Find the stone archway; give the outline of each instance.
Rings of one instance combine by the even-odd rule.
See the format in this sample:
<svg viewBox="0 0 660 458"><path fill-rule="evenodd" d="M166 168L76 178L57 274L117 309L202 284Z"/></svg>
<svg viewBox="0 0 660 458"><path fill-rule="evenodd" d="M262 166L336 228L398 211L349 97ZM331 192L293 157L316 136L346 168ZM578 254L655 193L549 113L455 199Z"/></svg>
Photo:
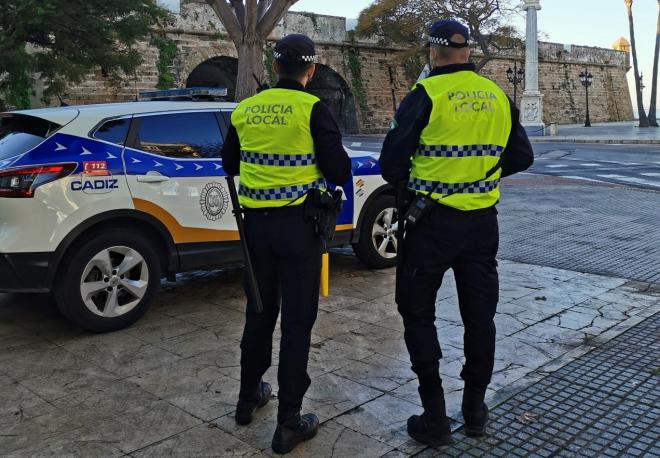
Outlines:
<svg viewBox="0 0 660 458"><path fill-rule="evenodd" d="M186 81L186 87L226 87L228 91L227 100L231 101L235 100L236 81L238 72L238 59L226 56L217 56L209 59L203 62L193 69Z"/></svg>
<svg viewBox="0 0 660 458"><path fill-rule="evenodd" d="M342 132L351 134L359 132L355 102L354 96L345 80L336 72L328 66L321 64L317 64L314 77L307 87L308 91L321 99L329 107L335 118Z"/></svg>

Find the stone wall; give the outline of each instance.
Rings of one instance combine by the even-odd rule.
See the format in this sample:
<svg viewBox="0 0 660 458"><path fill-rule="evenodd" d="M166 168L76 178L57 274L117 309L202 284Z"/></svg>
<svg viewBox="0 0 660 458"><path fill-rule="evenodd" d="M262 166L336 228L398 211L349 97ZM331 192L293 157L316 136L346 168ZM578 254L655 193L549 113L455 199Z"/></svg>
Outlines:
<svg viewBox="0 0 660 458"><path fill-rule="evenodd" d="M374 40L354 42L345 30L345 18L298 13L288 13L269 38L268 49L281 36L295 32L308 34L316 41L321 64L326 65L345 81L352 94L356 110L359 130L364 133L383 132L387 130L396 107L408 92L414 80L414 71L402 62L400 49L380 45ZM628 54L624 52L581 46L568 46L552 43L539 43L540 89L544 96L544 121L562 123L583 122L585 109L584 89L580 84L578 74L586 68L594 75L594 84L590 89L590 108L592 121L616 121L633 119L632 103L630 99L626 77L629 67ZM162 33L177 43L178 53L174 66L180 87L185 87L186 79L195 68L209 59L220 56L237 57L237 52L227 37L226 32L208 5L194 2L183 2L176 24ZM91 75L84 83L70 88L65 98L66 103L77 104L134 100L138 92L153 89L159 80L156 66L159 50L152 45L145 43L140 46L144 61L135 74L116 79L103 76L100 70ZM488 63L481 73L495 81L513 98L513 88L506 78L506 71L515 61L524 65L523 51L510 51ZM475 60L480 57L475 49ZM519 87L518 102L522 92Z"/></svg>
<svg viewBox="0 0 660 458"><path fill-rule="evenodd" d="M544 97L544 123L573 123L584 122L586 109L585 89L580 82L579 75L585 69L593 75L593 84L589 89L590 118L594 122L633 120L633 109L626 74L630 66L628 53L619 51L583 46L575 46L541 42L539 46L539 88ZM524 65L524 52L508 52L503 56L488 63L481 73L496 81L513 99L513 87L507 80L506 71L516 60L519 67ZM518 86L518 103L523 89Z"/></svg>

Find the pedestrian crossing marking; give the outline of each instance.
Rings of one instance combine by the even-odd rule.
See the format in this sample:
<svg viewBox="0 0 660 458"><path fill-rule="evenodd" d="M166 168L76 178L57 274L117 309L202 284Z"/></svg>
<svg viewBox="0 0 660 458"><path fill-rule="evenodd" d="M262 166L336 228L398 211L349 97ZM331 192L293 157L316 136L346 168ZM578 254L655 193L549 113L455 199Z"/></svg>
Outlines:
<svg viewBox="0 0 660 458"><path fill-rule="evenodd" d="M606 181L594 179L592 178L588 178L580 176L568 176L562 175L559 177L564 178L571 179L588 181L593 182L603 183L607 183Z"/></svg>
<svg viewBox="0 0 660 458"><path fill-rule="evenodd" d="M593 167L600 167L604 164L592 163L581 163L580 165L584 166Z"/></svg>
<svg viewBox="0 0 660 458"><path fill-rule="evenodd" d="M640 178L628 177L621 177L620 180L623 181L631 183L639 184L647 186L655 187L660 188L660 182L654 182L646 180Z"/></svg>
<svg viewBox="0 0 660 458"><path fill-rule="evenodd" d="M647 173L641 173L641 175L649 177L660 177L660 173L654 172L649 172Z"/></svg>
<svg viewBox="0 0 660 458"><path fill-rule="evenodd" d="M551 165L546 166L549 168L557 168L568 167L567 165L559 164L553 164Z"/></svg>
<svg viewBox="0 0 660 458"><path fill-rule="evenodd" d="M605 178L613 178L618 179L623 178L625 177L621 175L611 174L605 174L601 175L597 175L598 177Z"/></svg>

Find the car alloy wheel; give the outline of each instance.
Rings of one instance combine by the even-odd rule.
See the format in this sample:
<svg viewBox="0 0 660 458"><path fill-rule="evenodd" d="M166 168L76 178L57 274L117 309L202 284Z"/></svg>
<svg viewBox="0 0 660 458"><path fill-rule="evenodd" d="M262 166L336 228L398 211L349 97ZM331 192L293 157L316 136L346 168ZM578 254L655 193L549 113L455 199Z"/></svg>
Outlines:
<svg viewBox="0 0 660 458"><path fill-rule="evenodd" d="M142 255L132 248L121 246L113 246L97 253L87 264L81 277L80 288L81 297L85 305L92 313L105 318L110 318L123 315L134 309L140 302L146 294L149 283L149 270L146 262Z"/></svg>
<svg viewBox="0 0 660 458"><path fill-rule="evenodd" d="M383 258L390 259L397 257L397 235L398 225L397 210L394 208L385 208L377 215L372 228L372 240L374 247Z"/></svg>

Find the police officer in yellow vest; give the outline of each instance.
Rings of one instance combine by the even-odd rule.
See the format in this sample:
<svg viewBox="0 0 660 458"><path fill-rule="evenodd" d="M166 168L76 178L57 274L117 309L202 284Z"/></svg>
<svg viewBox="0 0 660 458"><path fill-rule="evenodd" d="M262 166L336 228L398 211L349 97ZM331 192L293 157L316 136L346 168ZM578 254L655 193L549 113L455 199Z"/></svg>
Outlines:
<svg viewBox="0 0 660 458"><path fill-rule="evenodd" d="M241 102L232 114L230 128L222 151L223 167L230 176L240 173L239 200L245 211L246 236L264 308L263 313L257 315L249 303L246 309L246 321L241 346L241 384L235 419L241 426L250 423L257 408L266 404L271 397L271 386L261 379L271 364L272 336L281 307L281 336L278 378L279 389L278 424L272 442L273 449L279 453L287 453L302 441L310 439L316 434L319 422L314 414L300 415L302 399L310 384L307 368L312 327L317 317L322 246L311 221L304 219L306 192L312 188L325 188L329 182L340 186L350 179L351 162L342 145L339 129L327 106L317 97L304 90L314 74L316 57L314 44L307 36L295 34L279 40L274 49L273 71L280 77L277 85Z"/></svg>
<svg viewBox="0 0 660 458"><path fill-rule="evenodd" d="M433 68L429 76L417 84L401 104L384 143L380 161L382 175L391 185L408 190L408 200L413 202L406 228L397 271L396 301L405 326L405 339L413 369L419 380L419 390L424 412L408 419L408 432L413 438L430 445L442 445L450 442L450 426L446 413L439 364L442 355L435 325L436 296L445 272L451 268L455 276L461 316L464 324L464 343L465 363L460 375L465 382L462 407L467 435L482 436L489 414L483 399L493 371L495 343L494 317L498 300L498 278L496 256L498 248L498 229L496 205L500 195L500 178L526 169L533 163L533 152L526 134L518 120L519 114L515 106L495 83L477 74L473 64L469 62L469 30L453 19L434 23L429 32L430 61Z"/></svg>

